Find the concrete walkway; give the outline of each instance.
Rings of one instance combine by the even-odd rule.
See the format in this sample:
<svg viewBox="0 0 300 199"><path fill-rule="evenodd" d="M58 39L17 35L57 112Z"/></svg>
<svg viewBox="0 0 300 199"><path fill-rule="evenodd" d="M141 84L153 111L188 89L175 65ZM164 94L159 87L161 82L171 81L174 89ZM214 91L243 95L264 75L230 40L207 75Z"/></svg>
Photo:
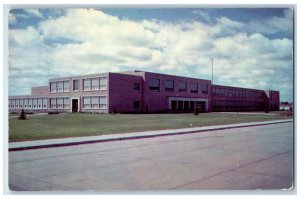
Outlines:
<svg viewBox="0 0 300 199"><path fill-rule="evenodd" d="M35 141L17 142L9 143L9 151L15 151L33 149L54 147L69 146L83 144L87 144L100 142L117 141L123 140L138 139L155 137L162 136L179 135L183 134L196 133L208 131L229 129L234 128L257 126L281 123L293 122L293 119L287 119L283 120L278 120L259 122L244 123L223 125L200 127L177 129L162 130L141 132L128 133L103 135L97 136L79 137L65 138L55 139L39 140Z"/></svg>
<svg viewBox="0 0 300 199"><path fill-rule="evenodd" d="M271 115L269 116L273 115L277 115L275 113L271 113L257 112L220 112L218 113L227 114L235 114L240 115L238 114L243 115Z"/></svg>

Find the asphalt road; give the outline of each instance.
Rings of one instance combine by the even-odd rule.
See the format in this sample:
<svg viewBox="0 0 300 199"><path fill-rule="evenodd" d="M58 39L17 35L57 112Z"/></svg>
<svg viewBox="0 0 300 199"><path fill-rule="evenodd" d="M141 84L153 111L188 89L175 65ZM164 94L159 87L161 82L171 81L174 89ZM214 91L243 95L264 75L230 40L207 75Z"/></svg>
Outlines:
<svg viewBox="0 0 300 199"><path fill-rule="evenodd" d="M110 191L127 190L134 191L153 190L157 191L178 190L252 190L260 189L273 190L291 189L293 185L293 123L285 123L261 126L213 131L191 134L132 140L79 145L75 146L31 150L14 152L9 152L9 186L11 190L48 191L78 190L85 191L91 190L98 191Z"/></svg>

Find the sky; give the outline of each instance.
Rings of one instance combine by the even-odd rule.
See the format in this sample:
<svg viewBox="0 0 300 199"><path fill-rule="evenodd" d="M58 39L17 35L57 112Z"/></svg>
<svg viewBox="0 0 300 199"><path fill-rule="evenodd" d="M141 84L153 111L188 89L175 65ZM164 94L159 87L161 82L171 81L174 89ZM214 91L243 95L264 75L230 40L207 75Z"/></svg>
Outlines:
<svg viewBox="0 0 300 199"><path fill-rule="evenodd" d="M213 83L223 85L234 86L266 90L280 90L280 101L291 101L293 97L293 8L186 8L80 8L64 9L60 8L50 9L13 9L8 12L9 74L9 95L29 95L31 87L47 85L50 78L106 72L114 72L132 70L141 70L212 80L212 56L213 58Z"/></svg>

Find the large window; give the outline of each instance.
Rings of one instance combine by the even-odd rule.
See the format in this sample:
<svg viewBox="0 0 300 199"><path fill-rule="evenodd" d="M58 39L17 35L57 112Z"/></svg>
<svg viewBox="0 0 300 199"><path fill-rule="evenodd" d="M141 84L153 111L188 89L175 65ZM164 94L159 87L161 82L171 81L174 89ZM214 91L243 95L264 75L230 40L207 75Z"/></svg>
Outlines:
<svg viewBox="0 0 300 199"><path fill-rule="evenodd" d="M202 87L202 93L204 94L208 94L208 85L207 84L203 84ZM223 94L224 94L224 93L223 92Z"/></svg>
<svg viewBox="0 0 300 199"><path fill-rule="evenodd" d="M69 92L69 89L70 85L69 81L64 81L63 84L63 92Z"/></svg>
<svg viewBox="0 0 300 199"><path fill-rule="evenodd" d="M85 91L90 90L91 90L91 79L90 78L88 79L84 79L83 82L83 90L87 90Z"/></svg>
<svg viewBox="0 0 300 199"><path fill-rule="evenodd" d="M50 92L52 93L56 93L57 92L56 89L56 82L50 82Z"/></svg>
<svg viewBox="0 0 300 199"><path fill-rule="evenodd" d="M191 93L198 93L198 84L196 83L191 83Z"/></svg>
<svg viewBox="0 0 300 199"><path fill-rule="evenodd" d="M107 107L107 97L105 96L85 96L87 97L83 97L83 108L86 109L106 109Z"/></svg>
<svg viewBox="0 0 300 199"><path fill-rule="evenodd" d="M63 88L64 84L63 82L56 82L57 84L57 92L63 92Z"/></svg>
<svg viewBox="0 0 300 199"><path fill-rule="evenodd" d="M187 90L187 83L185 82L179 82L179 92L186 92Z"/></svg>
<svg viewBox="0 0 300 199"><path fill-rule="evenodd" d="M91 97L91 101L90 99L91 104L91 108L96 109L94 108L99 108L99 98L100 97L95 96Z"/></svg>
<svg viewBox="0 0 300 199"><path fill-rule="evenodd" d="M99 86L100 85L99 78L92 78L91 81L91 86L92 90L99 90L100 89Z"/></svg>
<svg viewBox="0 0 300 199"><path fill-rule="evenodd" d="M160 89L160 80L158 79L151 78L149 84L149 88L150 90L154 90L159 91Z"/></svg>
<svg viewBox="0 0 300 199"><path fill-rule="evenodd" d="M69 105L70 101L68 97L62 97L58 98L51 98L50 101L50 108L59 109L68 109L69 107Z"/></svg>
<svg viewBox="0 0 300 199"><path fill-rule="evenodd" d="M100 77L100 90L107 90L107 78L105 77Z"/></svg>
<svg viewBox="0 0 300 199"><path fill-rule="evenodd" d="M73 80L73 91L78 91L79 89L79 80Z"/></svg>
<svg viewBox="0 0 300 199"><path fill-rule="evenodd" d="M65 80L67 81L62 81L50 82L50 92L53 93L65 92L69 92L70 83L69 80Z"/></svg>
<svg viewBox="0 0 300 199"><path fill-rule="evenodd" d="M87 91L92 90L106 90L107 88L107 78L105 77L98 77L94 78L91 78L83 79L83 90Z"/></svg>
<svg viewBox="0 0 300 199"><path fill-rule="evenodd" d="M166 80L165 83L165 91L174 91L174 81L172 80Z"/></svg>

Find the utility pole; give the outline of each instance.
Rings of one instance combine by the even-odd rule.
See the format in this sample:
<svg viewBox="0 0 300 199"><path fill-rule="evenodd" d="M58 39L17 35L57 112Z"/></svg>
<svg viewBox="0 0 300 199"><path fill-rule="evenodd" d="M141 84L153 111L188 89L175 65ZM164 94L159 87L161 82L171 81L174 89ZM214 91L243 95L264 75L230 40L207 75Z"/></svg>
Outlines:
<svg viewBox="0 0 300 199"><path fill-rule="evenodd" d="M211 84L213 84L213 57L211 57L212 70L212 79Z"/></svg>

